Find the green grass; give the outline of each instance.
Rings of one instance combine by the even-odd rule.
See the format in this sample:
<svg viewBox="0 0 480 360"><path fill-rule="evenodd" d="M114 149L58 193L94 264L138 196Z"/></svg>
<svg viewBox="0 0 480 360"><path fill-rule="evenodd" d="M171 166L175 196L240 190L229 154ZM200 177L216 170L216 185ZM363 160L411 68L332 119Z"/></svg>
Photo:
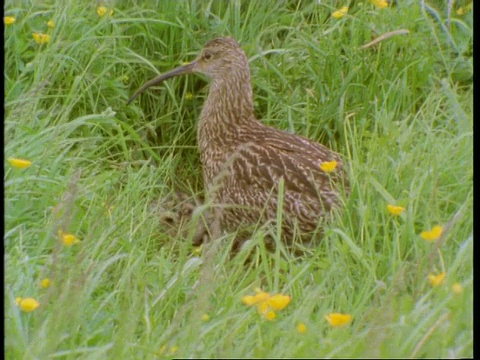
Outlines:
<svg viewBox="0 0 480 360"><path fill-rule="evenodd" d="M21 171L5 163L5 346L7 359L147 359L173 356L182 357L473 357L473 190L472 134L473 104L472 63L473 11L459 17L454 11L466 2L457 1L447 28L447 10L444 2L404 0L380 11L368 2L351 1L348 15L338 21L329 15L348 1L212 1L108 2L115 14L98 18L95 2L6 1L4 15L16 17L16 23L5 28L5 157L32 159L32 166ZM199 255L192 252L191 237L194 224L186 223L184 232L168 231L151 205L178 190L199 198L203 191L195 128L208 87L205 79L193 75L169 81L144 93L130 107L125 105L127 98L146 80L193 58L207 40L227 34L240 41L250 60L257 118L272 126L289 130L323 143L344 154L351 180L351 193L342 212L329 224L322 242L299 259L278 248L273 252L266 251L260 231L234 259L229 254L230 233ZM268 292L292 295L292 301L271 323L241 303L242 296L253 293L257 286ZM324 317L331 312L351 313L354 322L343 328L331 328ZM438 224L445 226L445 235L439 243L426 243L418 234ZM15 304L16 297L34 297L42 305L32 313L23 313ZM411 33L391 37L366 50L358 48L386 32L405 28ZM58 229L74 233L82 242L71 247L63 246L57 234ZM430 287L428 274L448 273L444 285ZM31 32L49 32L51 43L37 45ZM386 212L387 203L407 207L397 218ZM42 278L50 278L53 286L43 290L39 283ZM454 282L464 286L461 295L451 291ZM309 328L303 335L295 329L301 321ZM49 20L54 19L55 29L46 29ZM205 312L211 319L205 322L200 319Z"/></svg>

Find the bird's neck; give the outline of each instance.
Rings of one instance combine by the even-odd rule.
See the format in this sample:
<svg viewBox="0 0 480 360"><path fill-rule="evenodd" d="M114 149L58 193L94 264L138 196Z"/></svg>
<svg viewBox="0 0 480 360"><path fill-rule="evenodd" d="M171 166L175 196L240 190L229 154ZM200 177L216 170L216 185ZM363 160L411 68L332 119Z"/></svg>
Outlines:
<svg viewBox="0 0 480 360"><path fill-rule="evenodd" d="M226 143L231 144L237 136L237 129L254 125L257 121L254 116L253 103L253 97L249 71L241 69L243 71L234 72L227 78L214 79L210 85L210 89L209 94L203 108L198 126L198 138L201 152L203 147L212 146L221 146Z"/></svg>

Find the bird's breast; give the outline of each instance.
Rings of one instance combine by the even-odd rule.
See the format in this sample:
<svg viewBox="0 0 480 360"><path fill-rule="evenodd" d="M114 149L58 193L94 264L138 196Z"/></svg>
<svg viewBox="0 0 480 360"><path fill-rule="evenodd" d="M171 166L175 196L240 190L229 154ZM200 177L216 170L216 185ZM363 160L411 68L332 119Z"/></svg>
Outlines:
<svg viewBox="0 0 480 360"><path fill-rule="evenodd" d="M204 176L207 186L213 182L214 178L218 176L231 156L235 153L243 141L239 136L235 127L230 127L228 122L221 118L218 114L212 115L204 115L200 118L197 131L197 139L200 156L203 167Z"/></svg>

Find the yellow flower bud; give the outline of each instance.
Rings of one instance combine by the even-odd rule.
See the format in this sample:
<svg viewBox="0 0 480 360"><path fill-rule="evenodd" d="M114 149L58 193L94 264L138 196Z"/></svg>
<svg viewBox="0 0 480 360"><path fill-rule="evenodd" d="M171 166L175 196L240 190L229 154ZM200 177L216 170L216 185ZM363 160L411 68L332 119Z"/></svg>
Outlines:
<svg viewBox="0 0 480 360"><path fill-rule="evenodd" d="M61 230L59 230L58 233L61 240L65 246L71 246L80 242L80 240L74 235L70 233L65 233Z"/></svg>
<svg viewBox="0 0 480 360"><path fill-rule="evenodd" d="M452 289L453 293L457 294L461 294L463 291L463 286L459 283L455 283L452 285Z"/></svg>
<svg viewBox="0 0 480 360"><path fill-rule="evenodd" d="M339 19L343 17L347 14L348 10L348 6L344 6L339 10L335 11L332 13L332 17Z"/></svg>
<svg viewBox="0 0 480 360"><path fill-rule="evenodd" d="M307 329L306 325L302 322L297 325L297 331L302 334L306 332L307 330Z"/></svg>
<svg viewBox="0 0 480 360"><path fill-rule="evenodd" d="M447 273L443 272L437 275L429 274L428 277L429 282L432 287L436 287L442 285L445 279Z"/></svg>
<svg viewBox="0 0 480 360"><path fill-rule="evenodd" d="M9 162L11 166L18 169L22 169L30 167L32 165L32 161L26 160L25 159L9 158L7 161Z"/></svg>
<svg viewBox="0 0 480 360"><path fill-rule="evenodd" d="M421 232L420 236L425 240L430 242L438 240L441 237L443 230L442 226L435 226L430 230Z"/></svg>
<svg viewBox="0 0 480 360"><path fill-rule="evenodd" d="M387 210L393 215L397 216L404 212L405 210L405 208L401 206L397 206L389 204L387 206Z"/></svg>
<svg viewBox="0 0 480 360"><path fill-rule="evenodd" d="M14 24L16 22L16 18L11 16L5 16L4 19L4 24L7 26Z"/></svg>
<svg viewBox="0 0 480 360"><path fill-rule="evenodd" d="M40 303L36 300L33 298L20 298L20 299L17 304L22 311L25 312L31 312L33 311L40 306Z"/></svg>
<svg viewBox="0 0 480 360"><path fill-rule="evenodd" d="M352 317L350 314L338 313L330 313L325 316L325 318L329 323L332 327L341 327L347 325L352 321Z"/></svg>
<svg viewBox="0 0 480 360"><path fill-rule="evenodd" d="M385 8L389 6L388 2L385 0L370 0L372 4L381 9Z"/></svg>
<svg viewBox="0 0 480 360"><path fill-rule="evenodd" d="M40 283L41 287L45 289L50 287L51 285L51 280L47 278L43 279L42 279Z"/></svg>

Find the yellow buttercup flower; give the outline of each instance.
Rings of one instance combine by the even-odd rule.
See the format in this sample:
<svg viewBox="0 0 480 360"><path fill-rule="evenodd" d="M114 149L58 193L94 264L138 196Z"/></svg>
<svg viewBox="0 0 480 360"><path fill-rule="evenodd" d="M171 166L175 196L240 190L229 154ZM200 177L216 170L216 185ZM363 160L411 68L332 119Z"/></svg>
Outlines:
<svg viewBox="0 0 480 360"><path fill-rule="evenodd" d="M343 17L347 14L348 10L348 6L345 6L340 9L332 13L332 17L339 19Z"/></svg>
<svg viewBox="0 0 480 360"><path fill-rule="evenodd" d="M436 287L443 284L444 281L447 273L443 272L437 275L429 274L428 276L428 280L430 284L432 287Z"/></svg>
<svg viewBox="0 0 480 360"><path fill-rule="evenodd" d="M29 167L32 165L32 161L27 160L23 159L14 158L10 158L6 161L8 161L12 167L19 169L24 169Z"/></svg>
<svg viewBox="0 0 480 360"><path fill-rule="evenodd" d="M441 237L443 230L442 226L435 226L430 230L426 231L422 231L420 235L424 240L432 242L437 240Z"/></svg>
<svg viewBox="0 0 480 360"><path fill-rule="evenodd" d="M24 312L31 312L38 308L41 305L38 301L33 298L18 298L17 297L16 302L19 308Z"/></svg>
<svg viewBox="0 0 480 360"><path fill-rule="evenodd" d="M307 330L307 329L306 325L302 322L297 325L297 331L302 334L306 332Z"/></svg>
<svg viewBox="0 0 480 360"><path fill-rule="evenodd" d="M193 94L191 92L187 92L185 96L186 101L187 100L191 100L193 98Z"/></svg>
<svg viewBox="0 0 480 360"><path fill-rule="evenodd" d="M329 173L335 170L338 164L337 165L337 161L333 160L334 161L324 162L320 165L320 169L325 172L328 173Z"/></svg>
<svg viewBox="0 0 480 360"><path fill-rule="evenodd" d="M404 212L405 210L405 208L400 206L397 206L389 204L387 206L387 210L393 215L397 216Z"/></svg>
<svg viewBox="0 0 480 360"><path fill-rule="evenodd" d="M106 12L107 14L108 9L104 6L98 6L96 10L97 14L101 17L105 16Z"/></svg>
<svg viewBox="0 0 480 360"><path fill-rule="evenodd" d="M325 316L325 318L329 323L332 327L341 327L347 325L351 322L353 318L352 315L348 314L340 313L330 313Z"/></svg>
<svg viewBox="0 0 480 360"><path fill-rule="evenodd" d="M14 24L16 22L16 18L11 16L5 16L4 19L4 24L7 26Z"/></svg>
<svg viewBox="0 0 480 360"><path fill-rule="evenodd" d="M41 33L33 33L32 35L37 44L45 44L49 43L51 38L50 35Z"/></svg>
<svg viewBox="0 0 480 360"><path fill-rule="evenodd" d="M58 233L61 240L65 246L71 246L80 242L80 240L74 235L70 233L65 233L61 230L59 230Z"/></svg>
<svg viewBox="0 0 480 360"><path fill-rule="evenodd" d="M113 14L113 10L111 10L108 12L108 8L104 6L98 6L96 10L97 13L99 17L103 17L108 13L111 17Z"/></svg>
<svg viewBox="0 0 480 360"><path fill-rule="evenodd" d="M56 26L55 25L53 20L49 20L47 23L47 26L51 29L52 29Z"/></svg>
<svg viewBox="0 0 480 360"><path fill-rule="evenodd" d="M256 289L257 294L253 295L249 295L242 297L242 301L245 305L250 306L256 306L258 313L264 316L268 320L274 320L276 316L275 311L280 311L284 309L291 301L291 297L287 295L279 294L273 295L273 296L266 292Z"/></svg>
<svg viewBox="0 0 480 360"><path fill-rule="evenodd" d="M370 0L371 3L377 7L381 9L385 8L389 6L388 2L385 0Z"/></svg>
<svg viewBox="0 0 480 360"><path fill-rule="evenodd" d="M206 314L204 314L201 316L201 320L205 322L209 321L210 318L208 314L204 313Z"/></svg>
<svg viewBox="0 0 480 360"><path fill-rule="evenodd" d="M270 297L270 294L262 291L258 292L257 293L257 294L253 296L249 295L243 297L242 300L243 303L248 306L256 305L263 302Z"/></svg>
<svg viewBox="0 0 480 360"><path fill-rule="evenodd" d="M51 286L51 280L47 278L43 279L42 279L40 283L41 287L46 289L47 288Z"/></svg>
<svg viewBox="0 0 480 360"><path fill-rule="evenodd" d="M265 301L270 308L276 311L280 311L284 309L290 303L291 299L291 297L287 295L277 294L272 296Z"/></svg>

